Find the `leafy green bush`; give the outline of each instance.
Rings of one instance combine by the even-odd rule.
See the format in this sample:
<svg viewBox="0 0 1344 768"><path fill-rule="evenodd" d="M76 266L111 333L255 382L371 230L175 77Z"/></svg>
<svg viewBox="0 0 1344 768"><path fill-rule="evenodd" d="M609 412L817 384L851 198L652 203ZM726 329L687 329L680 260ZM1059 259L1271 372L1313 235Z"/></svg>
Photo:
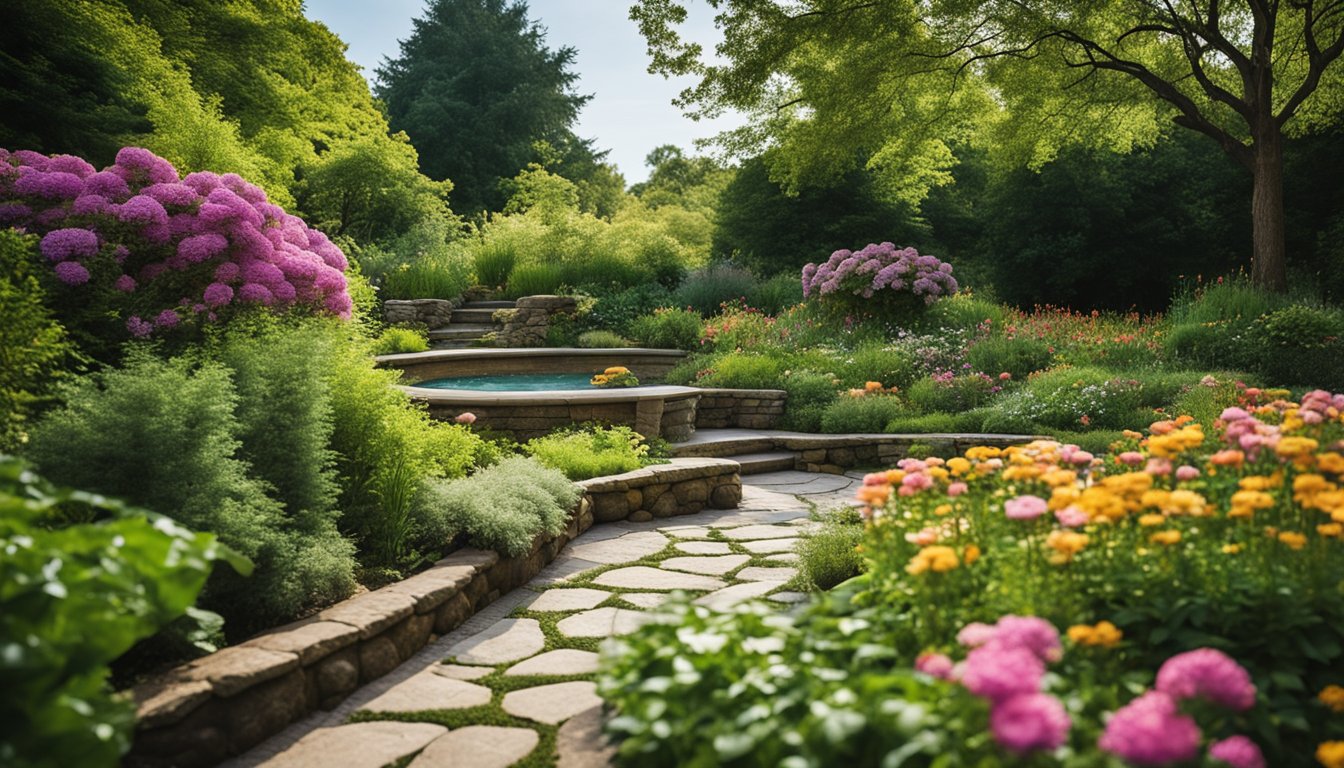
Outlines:
<svg viewBox="0 0 1344 768"><path fill-rule="evenodd" d="M579 335L577 341L577 346L590 349L613 348L623 348L629 346L627 340L617 333L604 330L594 330L585 332Z"/></svg>
<svg viewBox="0 0 1344 768"><path fill-rule="evenodd" d="M706 375L699 376L698 383L704 386L747 389L772 389L779 388L786 366L786 360L772 355L743 353L728 355L716 358L713 362L713 366Z"/></svg>
<svg viewBox="0 0 1344 768"><path fill-rule="evenodd" d="M827 516L818 530L800 540L797 549L799 556L799 576L806 583L818 590L828 590L862 572L863 560L857 549L864 536L863 526L856 516L833 514Z"/></svg>
<svg viewBox="0 0 1344 768"><path fill-rule="evenodd" d="M863 387L868 381L877 381L888 387L906 387L917 377L917 366L913 357L905 348L874 342L867 342L861 344L834 366L842 384L848 387Z"/></svg>
<svg viewBox="0 0 1344 768"><path fill-rule="evenodd" d="M1070 431L1059 430L1051 433L1051 437L1063 443L1077 445L1081 448L1096 455L1102 455L1109 452L1113 444L1126 439L1122 431L1110 430Z"/></svg>
<svg viewBox="0 0 1344 768"><path fill-rule="evenodd" d="M298 615L311 608L345 596L353 589L354 549L336 530L329 510L288 510L272 494L267 478L283 479L289 467L252 467L244 458L242 438L255 435L271 411L262 403L241 403L228 369L214 362L194 366L185 360L162 361L134 351L123 368L82 379L63 388L64 407L47 415L33 430L29 455L47 476L59 483L123 498L135 504L162 511L193 529L210 532L257 564L255 577L245 582L230 573L216 572L206 588L202 604L228 618L231 637ZM284 444L252 443L259 461L282 454ZM322 463L295 474L321 472ZM269 425L273 438L284 440L273 424ZM300 425L302 431L321 429L312 423ZM248 396L265 388L248 386ZM275 472L264 478L253 471Z"/></svg>
<svg viewBox="0 0 1344 768"><path fill-rule="evenodd" d="M422 331L414 328L391 326L383 330L373 342L371 351L376 355L382 355L423 352L430 348L426 334Z"/></svg>
<svg viewBox="0 0 1344 768"><path fill-rule="evenodd" d="M950 433L959 431L961 425L955 415L935 412L917 415L895 417L887 423L883 431L890 433L910 434Z"/></svg>
<svg viewBox="0 0 1344 768"><path fill-rule="evenodd" d="M59 376L64 363L72 351L64 329L44 304L45 294L32 268L41 259L37 254L37 238L6 229L0 231L0 451L13 450L26 441L26 423L46 399L52 381Z"/></svg>
<svg viewBox="0 0 1344 768"><path fill-rule="evenodd" d="M419 299L423 298L450 299L461 295L471 284L471 268L464 260L450 254L434 257L426 255L400 264L382 275L381 299Z"/></svg>
<svg viewBox="0 0 1344 768"><path fill-rule="evenodd" d="M715 314L724 302L743 299L755 289L758 280L747 270L724 264L716 264L691 273L674 294L676 305L691 307L705 317Z"/></svg>
<svg viewBox="0 0 1344 768"><path fill-rule="evenodd" d="M543 466L534 459L518 457L505 460L466 479L430 482L421 489L414 502L426 536L446 542L460 536L465 543L473 547L492 550L506 556L519 556L528 554L538 534L556 535L565 529L572 506L582 493L560 472Z"/></svg>
<svg viewBox="0 0 1344 768"><path fill-rule="evenodd" d="M170 520L105 497L53 488L11 457L0 457L0 578L0 637L6 638L4 662L0 664L0 717L6 725L0 732L0 762L15 768L85 765L115 765L129 747L134 726L134 710L128 698L113 695L108 686L109 665L139 640L151 635L190 609L217 561L226 561L240 574L250 573L250 564L206 533L193 533ZM73 508L96 523L57 525Z"/></svg>
<svg viewBox="0 0 1344 768"><path fill-rule="evenodd" d="M1169 314L1175 324L1192 324L1213 323L1239 320L1252 321L1285 305L1291 301L1288 296L1254 287L1247 279L1230 279L1209 285L1195 291L1181 294L1174 299Z"/></svg>
<svg viewBox="0 0 1344 768"><path fill-rule="evenodd" d="M829 433L875 433L882 432L887 424L894 419L909 414L908 408L898 397L890 395L867 395L860 397L845 396L839 398L826 409L821 418L821 431Z"/></svg>
<svg viewBox="0 0 1344 768"><path fill-rule="evenodd" d="M636 286L612 293L602 293L597 295L592 307L581 320L586 328L610 330L622 334L628 334L630 325L636 318L652 313L656 309L673 305L671 294L662 285L654 283Z"/></svg>
<svg viewBox="0 0 1344 768"><path fill-rule="evenodd" d="M1173 324L1165 340L1165 349L1172 362L1188 367L1211 368L1248 369L1256 364L1253 324L1250 320Z"/></svg>
<svg viewBox="0 0 1344 768"><path fill-rule="evenodd" d="M781 386L788 393L785 403L785 414L780 424L781 428L799 431L813 432L820 431L822 418L826 410L838 397L838 382L833 376L808 370L790 371L782 378Z"/></svg>
<svg viewBox="0 0 1344 768"><path fill-rule="evenodd" d="M599 251L586 254L586 258L565 261L561 265L560 275L562 284L584 288L591 287L607 289L615 288L622 289L656 282L651 271L641 264L631 261L626 254Z"/></svg>
<svg viewBox="0 0 1344 768"><path fill-rule="evenodd" d="M761 310L769 315L775 315L801 303L803 299L801 281L796 274L780 274L761 282L747 292L746 297L748 305Z"/></svg>
<svg viewBox="0 0 1344 768"><path fill-rule="evenodd" d="M504 294L510 298L537 295L550 295L555 293L564 282L564 276L561 267L548 263L524 263L516 266L510 274Z"/></svg>
<svg viewBox="0 0 1344 768"><path fill-rule="evenodd" d="M967 331L972 331L988 321L989 326L996 329L1003 327L1006 316L1004 307L991 301L976 297L970 293L959 293L935 302L920 319L919 328L931 331L942 329L953 329Z"/></svg>
<svg viewBox="0 0 1344 768"><path fill-rule="evenodd" d="M1257 325L1257 336L1263 340L1257 350L1257 371L1276 384L1314 385L1335 390L1344 388L1344 346L1340 339L1344 334L1344 322L1338 312L1297 304L1293 304L1274 311L1263 317Z"/></svg>
<svg viewBox="0 0 1344 768"><path fill-rule="evenodd" d="M993 376L1007 371L1015 381L1024 379L1030 374L1049 367L1053 356L1047 343L1040 340L1022 337L1010 338L1002 336L991 336L976 343L969 349L967 359L974 369Z"/></svg>
<svg viewBox="0 0 1344 768"><path fill-rule="evenodd" d="M703 324L699 313L689 310L666 308L658 308L651 314L640 317L630 324L629 331L630 335L644 346L656 348L691 350L697 349L703 330Z"/></svg>
<svg viewBox="0 0 1344 768"><path fill-rule="evenodd" d="M559 470L571 480L580 480L632 471L648 464L648 448L643 442L643 438L627 426L615 426L608 428L576 429L558 432L528 441L523 447L524 451L545 466Z"/></svg>
<svg viewBox="0 0 1344 768"><path fill-rule="evenodd" d="M979 407L988 403L998 388L996 380L979 373L971 373L955 376L946 373L935 376L922 378L911 384L907 391L908 400L915 409L926 412L955 412Z"/></svg>
<svg viewBox="0 0 1344 768"><path fill-rule="evenodd" d="M471 250L475 276L479 284L491 287L503 287L508 281L518 259L518 253L511 242L495 239L487 239L475 245Z"/></svg>

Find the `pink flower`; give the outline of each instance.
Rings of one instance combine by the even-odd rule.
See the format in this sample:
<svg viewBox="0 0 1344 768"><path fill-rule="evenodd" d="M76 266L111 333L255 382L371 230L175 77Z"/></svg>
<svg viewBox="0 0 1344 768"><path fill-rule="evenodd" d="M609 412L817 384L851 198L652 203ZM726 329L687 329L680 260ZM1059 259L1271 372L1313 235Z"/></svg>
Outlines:
<svg viewBox="0 0 1344 768"><path fill-rule="evenodd" d="M1150 458L1147 463L1144 470L1146 473L1158 477L1163 477L1172 473L1172 464L1168 459L1162 458Z"/></svg>
<svg viewBox="0 0 1344 768"><path fill-rule="evenodd" d="M1212 743L1208 751L1209 757L1235 768L1265 768L1266 764L1262 752L1254 742L1244 735L1235 735L1225 739Z"/></svg>
<svg viewBox="0 0 1344 768"><path fill-rule="evenodd" d="M1138 766L1156 766L1192 760L1198 755L1201 733L1193 719L1179 713L1174 699L1161 691L1149 691L1115 712L1107 723L1104 733L1097 743L1100 748Z"/></svg>
<svg viewBox="0 0 1344 768"><path fill-rule="evenodd" d="M960 481L956 481L949 484L947 491L948 496L953 497L959 496L967 492L969 488L967 483Z"/></svg>
<svg viewBox="0 0 1344 768"><path fill-rule="evenodd" d="M1200 476L1200 469L1189 465L1184 465L1176 469L1176 478L1183 482L1192 480Z"/></svg>
<svg viewBox="0 0 1344 768"><path fill-rule="evenodd" d="M957 634L957 642L965 647L976 648L985 645L995 637L995 627L981 622L973 622L964 626Z"/></svg>
<svg viewBox="0 0 1344 768"><path fill-rule="evenodd" d="M458 415L454 420L457 424L469 425L476 422L477 418L472 412L465 412Z"/></svg>
<svg viewBox="0 0 1344 768"><path fill-rule="evenodd" d="M1093 461L1094 455L1088 451L1078 450L1071 453L1068 460L1071 464L1079 466L1088 465Z"/></svg>
<svg viewBox="0 0 1344 768"><path fill-rule="evenodd" d="M1006 381L1011 380L1012 376L1010 372L1000 372L998 379L1002 381Z"/></svg>
<svg viewBox="0 0 1344 768"><path fill-rule="evenodd" d="M136 338L144 338L150 335L153 330L153 325L149 322L144 320L138 316L133 315L127 319L126 326L129 332Z"/></svg>
<svg viewBox="0 0 1344 768"><path fill-rule="evenodd" d="M135 279L129 275L123 274L116 279L114 283L114 288L118 291L126 293L134 292L137 286Z"/></svg>
<svg viewBox="0 0 1344 768"><path fill-rule="evenodd" d="M1038 518L1047 511L1047 502L1042 498L1032 495L1024 495L1008 500L1004 506L1005 514L1009 519L1020 520L1032 520Z"/></svg>
<svg viewBox="0 0 1344 768"><path fill-rule="evenodd" d="M156 318L154 322L155 326L161 328L172 328L179 324L180 318L176 312L170 309L162 311Z"/></svg>
<svg viewBox="0 0 1344 768"><path fill-rule="evenodd" d="M215 308L227 305L232 301L234 293L232 288L219 282L209 284L203 294L203 300L206 305L210 307Z"/></svg>
<svg viewBox="0 0 1344 768"><path fill-rule="evenodd" d="M1043 619L1033 616L1005 615L996 622L993 642L1009 647L1022 648L1030 651L1042 661L1058 661L1062 654L1061 645L1058 632L1054 625Z"/></svg>
<svg viewBox="0 0 1344 768"><path fill-rule="evenodd" d="M98 252L98 235L91 230L80 228L63 228L54 230L43 236L39 246L41 253L51 261L56 262L92 256Z"/></svg>
<svg viewBox="0 0 1344 768"><path fill-rule="evenodd" d="M1055 750L1066 742L1071 724L1071 720L1060 702L1054 697L1041 693L1025 693L994 704L990 716L990 728L995 741L1009 750L1020 754L1040 750Z"/></svg>
<svg viewBox="0 0 1344 768"><path fill-rule="evenodd" d="M945 680L951 679L952 671L954 666L952 661L948 656L938 653L926 652L917 657L915 664L916 671L937 678Z"/></svg>
<svg viewBox="0 0 1344 768"><path fill-rule="evenodd" d="M1170 657L1158 671L1155 688L1177 700L1201 698L1235 711L1244 711L1254 706L1256 689L1245 669L1223 652L1210 648L1202 648Z"/></svg>
<svg viewBox="0 0 1344 768"><path fill-rule="evenodd" d="M1251 415L1246 411L1239 407L1234 406L1224 409L1219 418L1225 422L1230 422L1251 419Z"/></svg>
<svg viewBox="0 0 1344 768"><path fill-rule="evenodd" d="M1117 456L1117 460L1124 464L1131 466L1136 466L1144 461L1143 455L1134 451L1127 451L1121 453Z"/></svg>
<svg viewBox="0 0 1344 768"><path fill-rule="evenodd" d="M1075 505L1071 505L1055 512L1055 516L1058 522L1065 527L1076 528L1085 525L1089 522L1089 517L1087 513Z"/></svg>
<svg viewBox="0 0 1344 768"><path fill-rule="evenodd" d="M1037 693L1046 668L1040 658L1027 648L1003 645L997 642L991 642L970 652L966 659L962 674L962 683L973 694L987 698L994 702L1001 702L1020 694Z"/></svg>

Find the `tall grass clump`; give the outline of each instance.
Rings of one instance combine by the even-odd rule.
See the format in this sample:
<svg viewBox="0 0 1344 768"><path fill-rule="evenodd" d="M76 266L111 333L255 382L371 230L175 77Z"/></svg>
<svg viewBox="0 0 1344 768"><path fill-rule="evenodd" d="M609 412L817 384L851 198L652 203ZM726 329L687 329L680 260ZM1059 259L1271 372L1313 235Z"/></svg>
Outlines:
<svg viewBox="0 0 1344 768"><path fill-rule="evenodd" d="M510 298L517 298L525 296L554 294L564 282L564 272L561 266L548 263L523 263L514 267L509 275L504 295Z"/></svg>
<svg viewBox="0 0 1344 768"><path fill-rule="evenodd" d="M692 272L673 295L675 304L692 308L707 318L716 313L724 302L743 299L756 289L758 282L749 270L726 264L715 264Z"/></svg>

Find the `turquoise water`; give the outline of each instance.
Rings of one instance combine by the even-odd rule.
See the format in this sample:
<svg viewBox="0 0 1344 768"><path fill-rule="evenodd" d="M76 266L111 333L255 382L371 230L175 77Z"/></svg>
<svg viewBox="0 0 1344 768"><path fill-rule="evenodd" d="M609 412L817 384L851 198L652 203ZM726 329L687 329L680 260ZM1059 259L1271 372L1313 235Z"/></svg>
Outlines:
<svg viewBox="0 0 1344 768"><path fill-rule="evenodd" d="M435 379L418 383L414 386L427 388L472 390L479 391L536 391L593 389L590 383L591 374L575 373L540 373L536 374L504 374L454 377Z"/></svg>

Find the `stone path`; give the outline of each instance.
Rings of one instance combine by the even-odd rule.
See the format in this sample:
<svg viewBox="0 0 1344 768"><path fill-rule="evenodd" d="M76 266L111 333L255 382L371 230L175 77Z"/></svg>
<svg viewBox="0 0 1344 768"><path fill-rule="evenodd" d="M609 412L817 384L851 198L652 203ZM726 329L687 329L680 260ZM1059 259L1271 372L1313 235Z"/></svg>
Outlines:
<svg viewBox="0 0 1344 768"><path fill-rule="evenodd" d="M861 475L821 475L790 471L753 475L745 479L739 509L703 512L679 522L615 523L591 528L525 587L509 593L387 675L353 694L333 711L314 714L227 765L231 768L316 768L336 765L354 768L498 768L557 765L561 768L596 768L609 765L611 754L601 738L601 703L593 680L603 639L635 632L644 623L659 620L658 607L677 590L685 591L699 604L726 611L744 600L769 599L784 608L807 597L787 588L796 571L792 551L799 537L813 527L811 512L847 504Z"/></svg>

